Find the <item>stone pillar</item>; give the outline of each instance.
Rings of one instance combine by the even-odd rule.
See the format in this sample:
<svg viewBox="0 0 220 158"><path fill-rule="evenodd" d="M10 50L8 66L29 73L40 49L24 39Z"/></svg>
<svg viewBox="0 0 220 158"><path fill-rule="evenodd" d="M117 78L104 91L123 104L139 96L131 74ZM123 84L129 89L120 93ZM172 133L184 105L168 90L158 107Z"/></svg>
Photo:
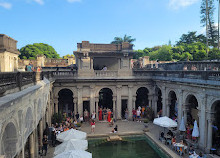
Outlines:
<svg viewBox="0 0 220 158"><path fill-rule="evenodd" d="M167 104L166 109L166 116L169 117L170 115L170 110L171 102L170 98L168 99L166 99L166 106Z"/></svg>
<svg viewBox="0 0 220 158"><path fill-rule="evenodd" d="M154 111L154 116L157 117L157 107L158 95L153 95L153 101L152 108Z"/></svg>
<svg viewBox="0 0 220 158"><path fill-rule="evenodd" d="M201 105L200 103L199 107L198 111L199 110L198 114L199 120L199 130L200 134L199 143L200 148L204 149L205 147L206 130L203 129L207 129L206 126L206 109L207 99L207 95L204 95L206 96L202 96L199 100L201 101Z"/></svg>
<svg viewBox="0 0 220 158"><path fill-rule="evenodd" d="M152 108L152 103L153 105L152 101L153 103L152 99L153 101L153 94L149 94L148 99L149 103L149 107Z"/></svg>
<svg viewBox="0 0 220 158"><path fill-rule="evenodd" d="M117 119L121 119L121 97L122 87L118 85L117 88Z"/></svg>
<svg viewBox="0 0 220 158"><path fill-rule="evenodd" d="M213 130L212 132L213 119L214 120L211 112L209 112L207 120L208 122L208 132L207 141L207 145L206 152L209 153L211 148L212 148L212 134Z"/></svg>
<svg viewBox="0 0 220 158"><path fill-rule="evenodd" d="M90 69L93 69L93 58L90 58Z"/></svg>
<svg viewBox="0 0 220 158"><path fill-rule="evenodd" d="M177 117L178 121L178 129L182 118L182 111L183 105L182 107L183 103L183 90L180 90L179 93L179 95L177 99L178 103L178 119ZM186 125L186 122L185 123Z"/></svg>
<svg viewBox="0 0 220 158"><path fill-rule="evenodd" d="M162 87L162 116L166 116L166 88L164 87Z"/></svg>
<svg viewBox="0 0 220 158"><path fill-rule="evenodd" d="M122 59L118 58L118 68L120 71L121 67L121 60Z"/></svg>
<svg viewBox="0 0 220 158"><path fill-rule="evenodd" d="M55 107L55 113L59 113L58 108L58 102L59 104L58 98L56 98L54 99Z"/></svg>
<svg viewBox="0 0 220 158"><path fill-rule="evenodd" d="M35 149L34 136L34 132L32 132L29 136L29 148L30 158L35 158Z"/></svg>
<svg viewBox="0 0 220 158"><path fill-rule="evenodd" d="M96 88L94 86L90 86L90 114L92 114L94 110L94 113L96 111L95 106L95 92L94 88Z"/></svg>
<svg viewBox="0 0 220 158"><path fill-rule="evenodd" d="M35 157L37 158L38 156L39 151L38 144L38 135L37 128L33 131L35 131Z"/></svg>
<svg viewBox="0 0 220 158"><path fill-rule="evenodd" d="M135 107L136 97L137 96L133 96L132 103L132 110L133 108L136 109Z"/></svg>
<svg viewBox="0 0 220 158"><path fill-rule="evenodd" d="M43 134L43 125L42 118L39 122L39 133L40 145L42 148L42 144Z"/></svg>
<svg viewBox="0 0 220 158"><path fill-rule="evenodd" d="M82 93L82 88L84 87L80 86L77 86L78 92L78 111L80 116L84 115L83 114L83 106Z"/></svg>
<svg viewBox="0 0 220 158"><path fill-rule="evenodd" d="M76 114L78 112L77 103L77 99L75 98L73 99L74 107L74 118Z"/></svg>
<svg viewBox="0 0 220 158"><path fill-rule="evenodd" d="M128 88L128 110L129 116L128 114L128 119L132 119L132 110L133 106L132 101L132 90L133 86L131 85L129 85Z"/></svg>
<svg viewBox="0 0 220 158"><path fill-rule="evenodd" d="M113 97L113 116L116 121L117 118L117 112L116 101L116 97Z"/></svg>

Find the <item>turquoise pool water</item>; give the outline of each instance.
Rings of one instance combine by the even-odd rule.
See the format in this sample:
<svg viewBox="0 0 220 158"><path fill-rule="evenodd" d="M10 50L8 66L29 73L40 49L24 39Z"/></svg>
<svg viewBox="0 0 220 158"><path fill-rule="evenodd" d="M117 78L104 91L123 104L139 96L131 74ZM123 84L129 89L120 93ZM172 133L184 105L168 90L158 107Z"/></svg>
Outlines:
<svg viewBox="0 0 220 158"><path fill-rule="evenodd" d="M119 141L109 142L105 140L107 139L95 139L89 140L89 147L88 151L92 153L93 157L94 158L155 158L166 157L166 155L162 153L160 152L162 151L157 150L157 146L154 150L151 146L153 145L151 143L150 145L146 137L140 136L142 137L125 137L124 136L123 141Z"/></svg>

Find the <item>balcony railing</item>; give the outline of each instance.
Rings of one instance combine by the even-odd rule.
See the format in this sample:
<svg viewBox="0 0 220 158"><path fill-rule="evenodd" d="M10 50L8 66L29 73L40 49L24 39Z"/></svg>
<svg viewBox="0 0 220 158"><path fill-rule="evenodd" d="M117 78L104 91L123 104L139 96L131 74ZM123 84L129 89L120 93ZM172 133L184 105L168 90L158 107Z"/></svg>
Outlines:
<svg viewBox="0 0 220 158"><path fill-rule="evenodd" d="M108 71L110 70L105 71L101 70L102 71L98 70L95 70L95 77L117 77L118 75L118 71Z"/></svg>
<svg viewBox="0 0 220 158"><path fill-rule="evenodd" d="M210 84L214 83L215 84L220 85L220 71L167 71L147 70L134 70L133 72L133 76L128 76L127 79L148 79L167 80L179 82L190 82L204 84ZM72 78L77 79L78 77L77 71L73 70L75 71L54 71L32 72L12 72L0 73L0 96L7 93L4 93L9 90L14 89L22 90L22 87L26 85L33 84L34 84L38 81L43 79L44 77L51 80L61 79L66 80L64 79ZM92 74L91 79L98 79L107 78L112 79L112 78L116 79L120 79L118 76L118 72L116 71L95 71L93 76ZM123 79L126 79L126 76L123 76ZM82 75L79 79L83 79ZM85 78L88 79L88 76Z"/></svg>

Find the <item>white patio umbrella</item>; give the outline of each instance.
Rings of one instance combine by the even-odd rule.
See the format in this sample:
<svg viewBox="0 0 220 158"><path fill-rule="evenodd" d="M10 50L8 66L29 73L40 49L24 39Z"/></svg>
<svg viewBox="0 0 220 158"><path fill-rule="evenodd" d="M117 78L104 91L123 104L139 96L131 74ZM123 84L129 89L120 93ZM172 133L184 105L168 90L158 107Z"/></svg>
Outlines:
<svg viewBox="0 0 220 158"><path fill-rule="evenodd" d="M184 117L182 117L181 122L179 128L179 130L185 132L183 131L187 131L186 130L184 122Z"/></svg>
<svg viewBox="0 0 220 158"><path fill-rule="evenodd" d="M86 151L82 150L71 150L67 152L64 152L54 157L55 158L92 158L92 154Z"/></svg>
<svg viewBox="0 0 220 158"><path fill-rule="evenodd" d="M197 121L195 120L192 134L192 137L199 137L199 131L197 123Z"/></svg>
<svg viewBox="0 0 220 158"><path fill-rule="evenodd" d="M88 141L86 140L79 140L75 139L71 139L67 141L66 141L59 145L55 148L54 155L57 155L63 152L66 152L72 150L87 150L88 148Z"/></svg>
<svg viewBox="0 0 220 158"><path fill-rule="evenodd" d="M79 131L74 129L69 129L71 130L68 130L59 134L58 133L57 140L62 142L72 139L76 139L85 140L87 136L88 135L84 132Z"/></svg>
<svg viewBox="0 0 220 158"><path fill-rule="evenodd" d="M171 127L177 127L177 122L171 119L166 116L158 118L156 118L154 119L153 123L159 126L168 128Z"/></svg>

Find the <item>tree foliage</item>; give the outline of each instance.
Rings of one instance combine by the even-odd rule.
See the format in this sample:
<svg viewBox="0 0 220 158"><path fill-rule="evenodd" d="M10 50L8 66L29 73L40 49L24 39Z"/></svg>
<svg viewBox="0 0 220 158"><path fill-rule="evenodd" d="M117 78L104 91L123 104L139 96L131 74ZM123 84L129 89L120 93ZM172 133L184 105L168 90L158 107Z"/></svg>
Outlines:
<svg viewBox="0 0 220 158"><path fill-rule="evenodd" d="M207 17L206 14L206 0L202 0L201 7L200 6L201 12L200 10L201 16L201 23L203 27L206 26L206 19L207 21L208 35L208 39L210 46L216 47L217 46L218 34L218 30L214 23L215 23L214 20L214 10L215 12L214 0L207 0Z"/></svg>
<svg viewBox="0 0 220 158"><path fill-rule="evenodd" d="M197 36L196 32L188 32L187 34L183 34L180 38L176 43L176 45L172 46L170 45L156 46L152 48L146 48L143 50L138 50L134 56L135 59L138 59L139 57L148 56L150 57L150 60L155 60L159 59L161 61L169 61L173 60L178 61L184 61L189 60L194 61L198 61L210 59L211 60L216 59L220 59L220 51L216 48L209 48L209 53L207 56L206 49L206 43L205 36L201 34Z"/></svg>
<svg viewBox="0 0 220 158"><path fill-rule="evenodd" d="M22 59L36 59L38 55L45 55L47 59L48 58L60 58L58 53L57 53L53 47L47 44L41 43L34 43L33 45L29 44L23 47L19 50L21 54L18 56Z"/></svg>
<svg viewBox="0 0 220 158"><path fill-rule="evenodd" d="M115 40L110 43L113 44L123 44L121 43L126 42L133 43L135 40L136 42L136 39L131 37L132 36L128 36L125 34L123 38L119 37L115 37L114 39Z"/></svg>

